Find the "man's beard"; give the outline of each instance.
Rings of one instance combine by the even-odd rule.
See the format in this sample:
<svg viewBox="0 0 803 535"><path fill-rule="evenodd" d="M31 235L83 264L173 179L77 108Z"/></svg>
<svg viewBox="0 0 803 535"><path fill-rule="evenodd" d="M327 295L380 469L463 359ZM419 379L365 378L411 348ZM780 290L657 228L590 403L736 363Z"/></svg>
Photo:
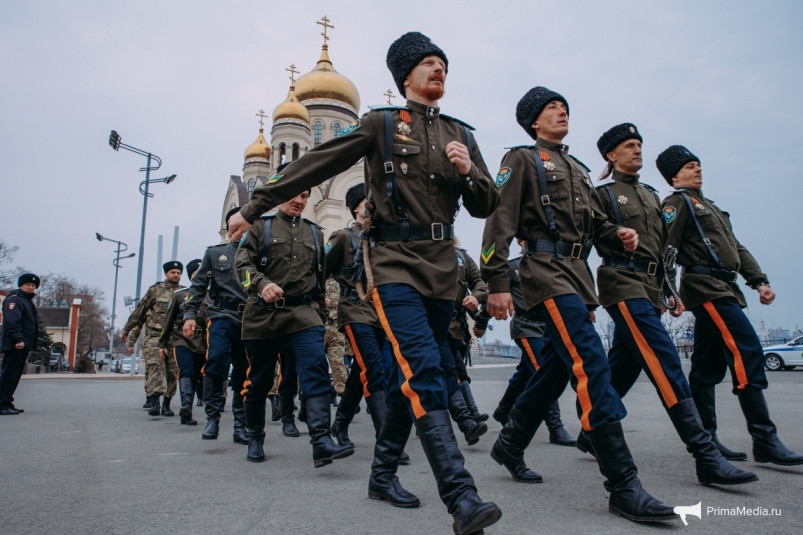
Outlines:
<svg viewBox="0 0 803 535"><path fill-rule="evenodd" d="M436 86L434 87L428 87L425 92L424 95L428 100L433 101L437 101L444 96L444 88L441 86Z"/></svg>

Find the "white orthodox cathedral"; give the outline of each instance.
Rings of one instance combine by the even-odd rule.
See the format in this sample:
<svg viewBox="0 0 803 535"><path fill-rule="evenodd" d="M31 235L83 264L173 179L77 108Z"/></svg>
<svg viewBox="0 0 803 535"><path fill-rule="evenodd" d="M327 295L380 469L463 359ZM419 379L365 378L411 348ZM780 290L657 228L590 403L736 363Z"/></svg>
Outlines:
<svg viewBox="0 0 803 535"><path fill-rule="evenodd" d="M291 85L286 99L274 109L268 142L265 136L264 120L267 116L262 110L257 114L260 118L260 129L256 140L245 149L242 176L231 175L221 214L221 238L225 235L225 215L231 208L247 204L255 188L264 184L281 163L294 161L316 146L339 135L342 130L358 119L360 96L356 86L347 78L336 71L329 57L326 30L333 27L325 16L318 23L324 27L324 42L320 58L313 70L295 79L298 72L293 64L287 69L291 74ZM303 216L324 228L324 236L328 237L333 231L345 227L353 219L344 201L347 189L365 179L361 160L346 171L313 188Z"/></svg>

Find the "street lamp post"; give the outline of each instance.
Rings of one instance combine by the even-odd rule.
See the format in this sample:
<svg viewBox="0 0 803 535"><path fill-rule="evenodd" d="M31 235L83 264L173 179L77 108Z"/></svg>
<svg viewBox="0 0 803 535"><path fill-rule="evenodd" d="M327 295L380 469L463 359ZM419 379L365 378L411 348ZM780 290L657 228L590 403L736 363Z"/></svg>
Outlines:
<svg viewBox="0 0 803 535"><path fill-rule="evenodd" d="M109 339L110 337L109 350L110 356L113 355L114 333L114 324L116 316L116 297L119 267L121 267L119 263L121 259L130 258L136 256L133 252L128 255L121 257L121 253L127 251L128 247L126 243L106 237L96 232L96 239L101 242L106 240L117 244L116 255L113 264L115 267L115 272L113 292L113 299L110 317L110 330Z"/></svg>
<svg viewBox="0 0 803 535"><path fill-rule="evenodd" d="M147 157L147 166L139 169L146 172L146 179L140 183L139 190L144 197L140 239L138 261L135 299L138 303L141 298L141 286L144 252L144 241L148 198L153 196L148 190L148 184L162 182L168 184L175 180L176 175L174 174L168 177L150 180L150 171L159 169L162 163L161 159L157 156L151 153L123 143L121 141L121 136L114 130L112 130L109 137L109 144L113 149L117 151L121 148L140 155ZM151 164L155 161L156 165Z"/></svg>

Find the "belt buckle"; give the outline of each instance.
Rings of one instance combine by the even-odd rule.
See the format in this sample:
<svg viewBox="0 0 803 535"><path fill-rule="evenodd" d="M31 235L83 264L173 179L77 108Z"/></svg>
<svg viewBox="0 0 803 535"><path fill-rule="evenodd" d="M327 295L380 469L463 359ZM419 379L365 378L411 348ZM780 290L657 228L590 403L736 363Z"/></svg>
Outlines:
<svg viewBox="0 0 803 535"><path fill-rule="evenodd" d="M573 259L580 259L583 251L583 248L582 244L578 243L573 243L571 248L570 257Z"/></svg>
<svg viewBox="0 0 803 535"><path fill-rule="evenodd" d="M431 223L431 231L432 239L436 241L442 241L444 238L444 227L442 223Z"/></svg>
<svg viewBox="0 0 803 535"><path fill-rule="evenodd" d="M274 308L278 308L277 309L286 307L285 306L285 298L283 297L273 302Z"/></svg>
<svg viewBox="0 0 803 535"><path fill-rule="evenodd" d="M241 314L244 313L246 303L239 303L237 306L237 312Z"/></svg>
<svg viewBox="0 0 803 535"><path fill-rule="evenodd" d="M728 281L729 283L734 284L737 282L738 278L738 272L734 271L732 271L731 270L729 279Z"/></svg>
<svg viewBox="0 0 803 535"><path fill-rule="evenodd" d="M198 327L195 331L195 335L199 336L203 334L204 330L205 329L199 328Z"/></svg>
<svg viewBox="0 0 803 535"><path fill-rule="evenodd" d="M550 204L550 199L549 195L542 195L540 199L543 206L546 206Z"/></svg>
<svg viewBox="0 0 803 535"><path fill-rule="evenodd" d="M651 276L655 275L657 273L657 269L658 265L656 262L649 262L647 268L647 274Z"/></svg>

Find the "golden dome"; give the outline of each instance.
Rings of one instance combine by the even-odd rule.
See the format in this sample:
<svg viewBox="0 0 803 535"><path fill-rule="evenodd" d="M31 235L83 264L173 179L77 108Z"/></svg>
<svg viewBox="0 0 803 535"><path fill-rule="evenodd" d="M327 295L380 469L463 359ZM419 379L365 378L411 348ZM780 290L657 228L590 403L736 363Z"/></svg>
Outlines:
<svg viewBox="0 0 803 535"><path fill-rule="evenodd" d="M308 126L310 122L310 117L307 108L300 103L294 91L294 86L291 86L287 99L276 107L273 114L273 122L275 124L283 120L298 121L302 121Z"/></svg>
<svg viewBox="0 0 803 535"><path fill-rule="evenodd" d="M263 128L259 128L259 134L255 142L250 145L246 148L244 156L245 160L248 160L252 158L262 158L268 160L270 159L270 155L271 149L263 134Z"/></svg>
<svg viewBox="0 0 803 535"><path fill-rule="evenodd" d="M328 54L328 45L324 44L321 57L313 70L299 78L296 82L296 95L301 103L310 100L334 100L345 104L357 113L359 109L360 99L359 93L355 85L347 78L337 72L334 68Z"/></svg>

